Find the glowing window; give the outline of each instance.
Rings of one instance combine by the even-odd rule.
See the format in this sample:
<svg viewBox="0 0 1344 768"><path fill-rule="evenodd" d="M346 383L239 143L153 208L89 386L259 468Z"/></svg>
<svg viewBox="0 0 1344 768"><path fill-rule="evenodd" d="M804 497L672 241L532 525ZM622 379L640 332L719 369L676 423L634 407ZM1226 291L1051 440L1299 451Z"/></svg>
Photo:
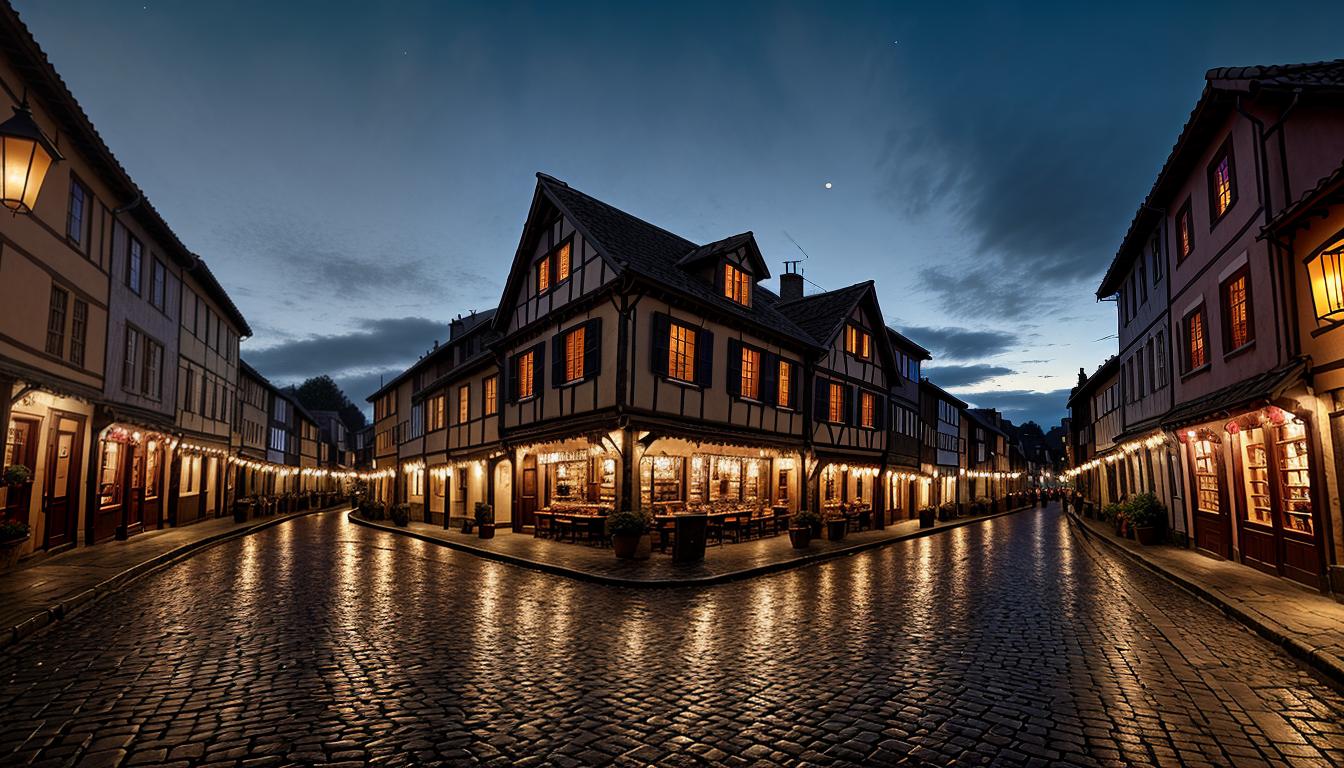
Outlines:
<svg viewBox="0 0 1344 768"><path fill-rule="evenodd" d="M829 395L828 412L828 421L835 423L842 423L845 421L844 416L844 401L845 389L843 384L832 382L828 386Z"/></svg>
<svg viewBox="0 0 1344 768"><path fill-rule="evenodd" d="M760 363L761 352L744 346L741 351L741 364L740 393L743 398L760 399L760 376L761 372Z"/></svg>
<svg viewBox="0 0 1344 768"><path fill-rule="evenodd" d="M484 380L483 387L483 399L484 411L486 415L494 415L497 411L497 400L498 376L492 376Z"/></svg>
<svg viewBox="0 0 1344 768"><path fill-rule="evenodd" d="M750 301L752 282L750 274L731 265L725 265L724 274L724 296L744 306L750 306Z"/></svg>
<svg viewBox="0 0 1344 768"><path fill-rule="evenodd" d="M571 262L571 244L566 242L557 250L554 256L556 260L556 283L566 280L570 276Z"/></svg>
<svg viewBox="0 0 1344 768"><path fill-rule="evenodd" d="M565 365L564 370L565 382L574 382L584 378L584 360L585 328L581 326L565 335Z"/></svg>
<svg viewBox="0 0 1344 768"><path fill-rule="evenodd" d="M875 408L875 397L873 393L867 392L860 392L860 425L866 428L874 428Z"/></svg>
<svg viewBox="0 0 1344 768"><path fill-rule="evenodd" d="M869 359L871 351L871 338L868 333L853 325L846 325L845 340L845 348L846 352L862 359Z"/></svg>
<svg viewBox="0 0 1344 768"><path fill-rule="evenodd" d="M551 284L550 255L538 262L537 268L537 294L543 293L549 290Z"/></svg>
<svg viewBox="0 0 1344 768"><path fill-rule="evenodd" d="M674 323L669 328L669 349L668 372L669 377L680 381L693 382L695 377L696 332L691 328Z"/></svg>
<svg viewBox="0 0 1344 768"><path fill-rule="evenodd" d="M469 420L470 404L470 389L469 385L463 385L459 387L458 408L458 419L459 423L464 423Z"/></svg>
<svg viewBox="0 0 1344 768"><path fill-rule="evenodd" d="M534 381L535 363L533 351L529 351L517 357L516 371L517 391L519 400L532 397L534 393Z"/></svg>
<svg viewBox="0 0 1344 768"><path fill-rule="evenodd" d="M1249 312L1250 303L1246 272L1243 272L1227 282L1224 287L1224 312L1227 324L1227 341L1229 350L1235 350L1253 341L1253 333Z"/></svg>
<svg viewBox="0 0 1344 768"><path fill-rule="evenodd" d="M1187 370L1193 370L1207 364L1207 357L1204 316L1202 308L1188 316L1186 321L1187 327Z"/></svg>
<svg viewBox="0 0 1344 768"><path fill-rule="evenodd" d="M777 405L784 407L789 407L791 394L791 377L792 369L790 364L786 361L780 360L778 364L778 380Z"/></svg>

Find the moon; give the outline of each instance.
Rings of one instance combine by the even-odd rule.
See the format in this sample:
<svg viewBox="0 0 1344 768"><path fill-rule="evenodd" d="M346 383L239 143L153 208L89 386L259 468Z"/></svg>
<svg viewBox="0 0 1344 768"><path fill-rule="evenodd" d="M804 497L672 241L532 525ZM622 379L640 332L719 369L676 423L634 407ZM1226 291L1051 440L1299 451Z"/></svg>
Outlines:
<svg viewBox="0 0 1344 768"><path fill-rule="evenodd" d="M832 183L828 181L824 183L824 188L828 190L832 188Z"/></svg>

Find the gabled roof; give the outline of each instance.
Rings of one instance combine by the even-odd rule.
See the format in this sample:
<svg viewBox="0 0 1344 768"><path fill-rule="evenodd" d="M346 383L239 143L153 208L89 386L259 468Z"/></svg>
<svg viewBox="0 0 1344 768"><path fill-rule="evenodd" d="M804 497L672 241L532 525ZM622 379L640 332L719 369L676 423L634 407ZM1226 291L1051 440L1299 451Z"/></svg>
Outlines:
<svg viewBox="0 0 1344 768"><path fill-rule="evenodd" d="M989 431L1007 438L1008 434L994 422L990 415L995 410L983 408L967 408L964 413L975 423Z"/></svg>
<svg viewBox="0 0 1344 768"><path fill-rule="evenodd" d="M1277 233L1309 224L1309 213L1335 205L1344 203L1344 161L1337 169L1320 179L1316 185L1286 207L1269 222L1261 231L1260 237L1265 237L1271 233Z"/></svg>
<svg viewBox="0 0 1344 768"><path fill-rule="evenodd" d="M305 418L316 427L318 423L317 420L313 415L300 401L295 387L290 386L283 389L277 390L277 394L282 397L294 406L296 413Z"/></svg>
<svg viewBox="0 0 1344 768"><path fill-rule="evenodd" d="M1298 64L1218 68L1207 70L1205 87L1145 200L1138 209L1122 242L1097 291L1097 298L1105 298L1116 293L1152 230L1164 216L1162 203L1185 179L1197 158L1220 125L1223 118L1234 106L1236 96L1274 90L1285 91L1298 89L1325 92L1344 90L1344 59Z"/></svg>
<svg viewBox="0 0 1344 768"><path fill-rule="evenodd" d="M968 404L956 396L949 393L926 377L920 379L920 387L931 390L938 397L952 403L960 410L965 410L969 408Z"/></svg>
<svg viewBox="0 0 1344 768"><path fill-rule="evenodd" d="M1083 382L1072 388L1066 407L1071 409L1074 403L1081 395L1089 393L1097 389L1099 385L1107 379L1116 375L1119 369L1120 360L1118 355L1112 355L1090 376Z"/></svg>
<svg viewBox="0 0 1344 768"><path fill-rule="evenodd" d="M886 329L889 339L894 346L902 347L908 352L912 353L921 360L932 360L932 355L928 350L889 326Z"/></svg>
<svg viewBox="0 0 1344 768"><path fill-rule="evenodd" d="M36 102L60 126L63 141L69 142L109 187L123 195L124 199L111 203L108 208L129 207L126 214L144 226L169 253L175 262L200 278L210 295L224 310L239 329L241 336L252 336L251 328L213 275L183 243L160 215L114 155L16 11L8 2L0 3L0 52L8 58L23 81L24 88L31 91Z"/></svg>
<svg viewBox="0 0 1344 768"><path fill-rule="evenodd" d="M736 250L743 247L753 267L753 277L757 280L770 278L770 272L752 232L749 231L700 246L683 256L678 263L682 266L692 266Z"/></svg>
<svg viewBox="0 0 1344 768"><path fill-rule="evenodd" d="M777 309L811 337L819 346L828 347L839 334L845 322L863 297L873 289L874 283L870 280L843 288L787 301L781 301L776 305Z"/></svg>

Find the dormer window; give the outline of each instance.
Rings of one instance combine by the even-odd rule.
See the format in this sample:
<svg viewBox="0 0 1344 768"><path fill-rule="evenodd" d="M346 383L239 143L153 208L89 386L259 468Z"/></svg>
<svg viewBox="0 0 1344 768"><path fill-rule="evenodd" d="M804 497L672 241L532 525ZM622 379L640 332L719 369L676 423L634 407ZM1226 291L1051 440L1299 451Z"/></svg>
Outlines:
<svg viewBox="0 0 1344 768"><path fill-rule="evenodd" d="M750 300L753 282L751 274L731 264L726 264L724 270L724 295L731 300L743 306L750 306Z"/></svg>
<svg viewBox="0 0 1344 768"><path fill-rule="evenodd" d="M871 359L871 335L854 324L847 324L845 331L845 352L863 360Z"/></svg>

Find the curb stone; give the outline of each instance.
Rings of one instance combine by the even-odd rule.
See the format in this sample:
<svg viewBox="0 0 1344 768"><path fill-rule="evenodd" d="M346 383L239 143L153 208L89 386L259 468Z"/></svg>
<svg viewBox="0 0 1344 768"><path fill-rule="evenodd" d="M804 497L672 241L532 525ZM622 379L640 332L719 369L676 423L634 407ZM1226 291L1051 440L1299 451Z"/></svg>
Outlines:
<svg viewBox="0 0 1344 768"><path fill-rule="evenodd" d="M801 555L788 559L744 569L706 576L660 579L636 579L613 576L526 558L502 552L480 548L379 522L366 520L355 515L353 510L347 511L347 519L352 523L374 529L406 536L493 561L576 580L612 586L654 589L693 586L710 586L803 567L901 542L924 537L948 530L1016 513L1034 507L1026 506L992 514L961 518L891 538L872 541L841 548Z"/></svg>
<svg viewBox="0 0 1344 768"><path fill-rule="evenodd" d="M0 629L0 649L14 645L55 622L71 618L140 578L217 544L247 535L297 518L328 511L336 511L347 505L337 505L321 509L311 509L275 517L225 531L194 542L190 542L131 566L122 571L87 589L65 598L12 627Z"/></svg>
<svg viewBox="0 0 1344 768"><path fill-rule="evenodd" d="M1222 597L1198 582L1169 570L1136 552L1093 530L1072 511L1066 513L1079 530L1089 539L1101 541L1139 565L1165 578L1207 602L1267 640L1281 647L1292 656L1327 678L1336 687L1344 690L1344 660L1332 653L1306 643L1277 623L1255 612L1243 609L1231 599Z"/></svg>

